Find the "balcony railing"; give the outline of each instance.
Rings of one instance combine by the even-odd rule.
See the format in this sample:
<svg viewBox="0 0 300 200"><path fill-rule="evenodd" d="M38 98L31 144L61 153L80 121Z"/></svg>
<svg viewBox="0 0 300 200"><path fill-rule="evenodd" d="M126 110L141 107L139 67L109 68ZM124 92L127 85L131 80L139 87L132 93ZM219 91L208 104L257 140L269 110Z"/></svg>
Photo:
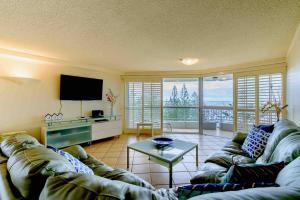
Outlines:
<svg viewBox="0 0 300 200"><path fill-rule="evenodd" d="M197 107L164 107L164 127L166 131L172 131L176 132L176 130L185 130L194 129L198 131L200 126L199 125L199 115L200 109ZM203 120L202 128L205 130L215 130L218 128L224 131L233 131L233 108L226 106L204 106L202 110L202 122Z"/></svg>

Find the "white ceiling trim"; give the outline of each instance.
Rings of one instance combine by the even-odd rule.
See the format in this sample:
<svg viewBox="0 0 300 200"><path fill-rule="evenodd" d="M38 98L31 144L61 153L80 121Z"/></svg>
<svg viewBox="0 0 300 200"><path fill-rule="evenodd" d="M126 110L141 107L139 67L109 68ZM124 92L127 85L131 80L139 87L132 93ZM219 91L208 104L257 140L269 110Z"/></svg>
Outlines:
<svg viewBox="0 0 300 200"><path fill-rule="evenodd" d="M236 65L216 67L206 68L202 70L170 71L151 71L143 72L145 71L135 72L125 72L123 76L121 77L132 76L176 76L189 75L187 76L193 75L197 75L224 74L228 73L244 71L253 70L257 70L265 68L271 66L279 66L286 67L286 58L284 57L282 58L276 58L268 60L240 64Z"/></svg>
<svg viewBox="0 0 300 200"><path fill-rule="evenodd" d="M300 22L295 32L292 40L289 47L287 52L287 56L286 57L288 58L292 48L293 48L296 42L298 35L300 35L299 33L300 31Z"/></svg>
<svg viewBox="0 0 300 200"><path fill-rule="evenodd" d="M9 59L14 59L14 58L23 60L32 61L31 62L57 65L69 67L73 67L78 68L92 70L109 73L116 74L123 74L123 72L119 70L112 70L107 68L89 64L73 62L60 59L47 57L43 56L30 54L2 48L0 48L0 56L5 57Z"/></svg>

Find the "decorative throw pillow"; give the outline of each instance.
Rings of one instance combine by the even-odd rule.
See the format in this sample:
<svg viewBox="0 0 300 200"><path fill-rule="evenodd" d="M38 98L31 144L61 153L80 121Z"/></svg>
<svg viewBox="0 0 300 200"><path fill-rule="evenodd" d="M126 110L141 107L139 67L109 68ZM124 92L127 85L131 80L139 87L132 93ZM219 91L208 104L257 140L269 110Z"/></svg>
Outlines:
<svg viewBox="0 0 300 200"><path fill-rule="evenodd" d="M189 185L178 187L177 191L178 197L179 200L185 200L193 197L196 196L204 194L219 192L234 191L251 188L264 187L279 187L279 185L275 183L262 183L236 184L232 183L214 184L209 183L207 184L201 184Z"/></svg>
<svg viewBox="0 0 300 200"><path fill-rule="evenodd" d="M93 171L87 166L80 161L76 158L74 157L70 154L64 151L63 151L51 146L48 146L46 147L52 150L62 156L66 158L74 167L77 173L80 173L94 175Z"/></svg>
<svg viewBox="0 0 300 200"><path fill-rule="evenodd" d="M257 159L263 152L265 148L269 137L271 133L269 133L265 131L254 126L250 129L250 130L242 146L242 150L246 153L253 159Z"/></svg>
<svg viewBox="0 0 300 200"><path fill-rule="evenodd" d="M274 124L270 125L260 124L262 125L258 125L257 128L261 129L269 133L272 133L274 129Z"/></svg>
<svg viewBox="0 0 300 200"><path fill-rule="evenodd" d="M262 164L246 164L234 165L230 167L230 168L223 178L222 182L225 183L248 183L259 182L270 183L274 183L276 179L278 174L284 167L284 162L279 162L281 163L273 163L264 165Z"/></svg>

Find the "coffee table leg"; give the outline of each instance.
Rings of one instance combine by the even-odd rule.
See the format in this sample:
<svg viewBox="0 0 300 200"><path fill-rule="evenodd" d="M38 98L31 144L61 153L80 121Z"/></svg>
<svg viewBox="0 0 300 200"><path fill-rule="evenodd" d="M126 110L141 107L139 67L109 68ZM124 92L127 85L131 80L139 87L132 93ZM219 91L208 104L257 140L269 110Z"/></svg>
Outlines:
<svg viewBox="0 0 300 200"><path fill-rule="evenodd" d="M198 168L198 145L196 145L196 165Z"/></svg>
<svg viewBox="0 0 300 200"><path fill-rule="evenodd" d="M129 147L127 147L127 170L129 170Z"/></svg>
<svg viewBox="0 0 300 200"><path fill-rule="evenodd" d="M169 188L172 188L172 170L173 172L172 167L172 163L169 163Z"/></svg>

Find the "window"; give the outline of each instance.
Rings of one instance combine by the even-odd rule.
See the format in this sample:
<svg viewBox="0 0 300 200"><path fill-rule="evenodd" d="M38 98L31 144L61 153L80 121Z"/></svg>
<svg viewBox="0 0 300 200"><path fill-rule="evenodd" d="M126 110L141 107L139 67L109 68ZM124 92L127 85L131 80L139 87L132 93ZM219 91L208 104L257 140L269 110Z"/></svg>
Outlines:
<svg viewBox="0 0 300 200"><path fill-rule="evenodd" d="M154 128L161 128L161 82L159 81L129 81L127 84L127 92L126 115L126 128L131 129L136 128L136 124L139 122L154 122Z"/></svg>
<svg viewBox="0 0 300 200"><path fill-rule="evenodd" d="M275 110L264 113L260 111L264 104L270 101L274 102L275 100L281 102L283 101L283 90L282 86L283 82L282 77L282 73L270 73L272 74L267 74L247 75L237 76L236 81L236 92L237 126L237 130L247 130L253 124L271 124L277 121Z"/></svg>

